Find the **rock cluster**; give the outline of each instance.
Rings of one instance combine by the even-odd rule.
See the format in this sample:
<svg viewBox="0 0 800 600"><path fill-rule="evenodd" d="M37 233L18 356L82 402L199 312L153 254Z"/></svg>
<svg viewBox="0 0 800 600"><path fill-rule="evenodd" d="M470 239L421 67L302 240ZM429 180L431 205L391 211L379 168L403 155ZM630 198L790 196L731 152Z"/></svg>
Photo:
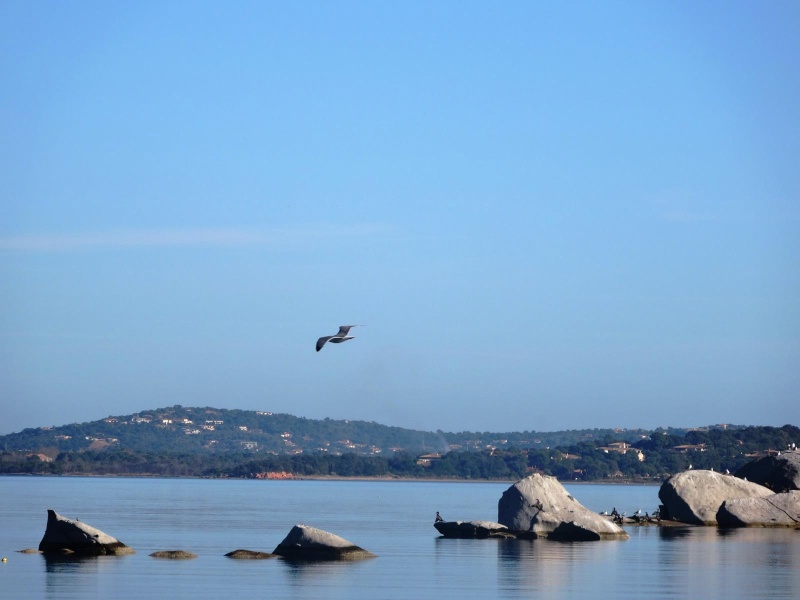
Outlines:
<svg viewBox="0 0 800 600"><path fill-rule="evenodd" d="M504 492L498 504L498 522L506 527L518 537L543 538L555 540L586 541L606 539L628 539L628 534L618 525L581 505L564 487L556 478L534 474L519 481Z"/></svg>
<svg viewBox="0 0 800 600"><path fill-rule="evenodd" d="M739 498L764 497L774 494L771 490L763 486L732 476L706 470L688 470L675 475L662 484L658 494L663 506L661 517L676 520L687 524L704 525L717 525L716 514L724 502Z"/></svg>
<svg viewBox="0 0 800 600"><path fill-rule="evenodd" d="M334 534L305 525L296 525L272 553L241 549L230 552L224 556L236 559L264 559L279 556L293 560L355 560L375 557L374 553L369 552ZM60 515L49 509L46 531L38 548L20 551L26 553L44 553L75 554L83 556L116 555L131 554L135 551L113 537L78 520L71 520ZM196 554L183 550L164 550L151 553L150 557L164 559L190 559L197 558Z"/></svg>
<svg viewBox="0 0 800 600"><path fill-rule="evenodd" d="M795 490L778 493L766 486L733 476L705 470L689 470L673 476L660 487L659 496L662 502L662 518L697 525L718 525L722 527L791 527L800 528L800 491ZM764 476L761 480L770 482L781 490L786 485L785 468L776 469L774 461L766 463L761 460L749 464L761 463L754 472L761 472ZM769 472L780 474L778 478L769 478Z"/></svg>

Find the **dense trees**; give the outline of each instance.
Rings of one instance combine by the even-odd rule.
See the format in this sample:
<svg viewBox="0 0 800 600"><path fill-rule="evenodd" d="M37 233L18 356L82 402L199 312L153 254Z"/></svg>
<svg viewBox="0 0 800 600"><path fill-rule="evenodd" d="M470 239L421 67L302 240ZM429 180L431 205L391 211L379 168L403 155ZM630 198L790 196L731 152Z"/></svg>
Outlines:
<svg viewBox="0 0 800 600"><path fill-rule="evenodd" d="M99 451L61 451L51 460L42 460L41 456L28 452L10 451L0 452L0 473L125 475L219 477L249 478L267 472L287 472L296 476L397 477L515 480L535 471L567 480L597 481L618 478L641 478L659 480L692 466L699 469L735 470L752 459L755 452L784 447L800 439L800 429L788 425L781 428L757 427L701 432L689 432L683 437L656 430L649 438L635 443L625 452L608 451L608 447L582 442L566 447L546 449L487 449L479 451L451 451L422 464L413 453L397 452L387 456L362 456L352 453L257 454L252 452L178 453L164 451L150 452L110 449ZM645 460L639 460L639 450L644 454Z"/></svg>
<svg viewBox="0 0 800 600"><path fill-rule="evenodd" d="M700 430L658 429L651 432L636 431L588 430L547 433L422 432L358 421L315 420L262 412L176 406L122 417L111 417L97 422L28 430L0 437L0 474L18 473L230 477L252 477L264 472L285 472L300 476L376 477L381 476L511 480L536 471L566 480L592 481L619 478L660 479L689 467L733 472L760 451L782 449L792 443L800 443L800 428L790 425L782 427L716 427ZM420 454L440 452L427 462L417 461Z"/></svg>

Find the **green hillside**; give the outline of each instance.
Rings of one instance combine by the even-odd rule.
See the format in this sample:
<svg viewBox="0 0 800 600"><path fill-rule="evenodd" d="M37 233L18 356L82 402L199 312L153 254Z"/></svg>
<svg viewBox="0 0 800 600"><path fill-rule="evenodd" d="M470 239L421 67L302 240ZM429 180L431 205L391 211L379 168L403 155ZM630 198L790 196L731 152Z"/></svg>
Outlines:
<svg viewBox="0 0 800 600"><path fill-rule="evenodd" d="M17 433L0 436L0 450L43 453L54 458L58 453L91 450L122 450L140 452L195 454L230 452L244 452L294 455L302 453L317 453L374 455L404 451L413 453L444 452L451 450L484 450L488 448L543 448L569 445L609 437L632 443L648 436L650 431L598 429L555 432L468 432L452 433L419 431L377 424L373 422L329 419L317 420L263 411L250 411L176 405L122 416L112 416L97 421L52 427L29 428Z"/></svg>
<svg viewBox="0 0 800 600"><path fill-rule="evenodd" d="M536 471L566 480L660 479L690 467L733 471L755 457L783 449L800 440L800 430L795 426L773 427L715 426L698 429L619 430L601 429L554 432L426 432L381 425L374 422L300 418L284 413L176 406L113 417L92 422L30 429L0 437L0 473L190 476L201 477L255 477L277 472L301 476L363 476L432 477L462 479L515 479Z"/></svg>

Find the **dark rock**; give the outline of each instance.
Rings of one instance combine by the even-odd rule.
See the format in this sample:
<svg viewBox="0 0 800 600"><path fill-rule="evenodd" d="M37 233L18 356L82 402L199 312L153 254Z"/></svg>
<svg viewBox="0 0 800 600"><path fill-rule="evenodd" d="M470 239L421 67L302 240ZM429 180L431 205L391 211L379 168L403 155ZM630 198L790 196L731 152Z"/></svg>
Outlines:
<svg viewBox="0 0 800 600"><path fill-rule="evenodd" d="M477 538L500 537L507 537L511 535L507 527L498 523L486 521L440 521L434 523L434 527L445 537L450 538Z"/></svg>
<svg viewBox="0 0 800 600"><path fill-rule="evenodd" d="M734 475L740 478L746 478L748 481L762 485L777 493L800 490L800 451L789 451L776 455L766 456L750 462L742 466Z"/></svg>
<svg viewBox="0 0 800 600"><path fill-rule="evenodd" d="M792 491L763 497L741 498L724 502L717 513L716 517L720 526L729 527L789 527L800 528L800 491Z"/></svg>
<svg viewBox="0 0 800 600"><path fill-rule="evenodd" d="M504 492L498 504L498 521L519 537L538 538L550 538L564 540L569 539L577 541L608 539L628 539L628 535L621 527L593 511L588 509L575 500L555 478L535 474L517 482Z"/></svg>
<svg viewBox="0 0 800 600"><path fill-rule="evenodd" d="M164 551L159 551L151 553L149 556L154 558L165 559L192 559L197 558L196 554L187 551L181 550L166 550Z"/></svg>
<svg viewBox="0 0 800 600"><path fill-rule="evenodd" d="M277 555L265 552L242 549L238 549L225 554L226 557L237 559L267 559L276 557Z"/></svg>
<svg viewBox="0 0 800 600"><path fill-rule="evenodd" d="M324 560L357 560L376 557L375 555L334 534L305 525L300 524L294 526L287 536L275 549L272 553L291 560L307 560L311 561Z"/></svg>
<svg viewBox="0 0 800 600"><path fill-rule="evenodd" d="M52 510L48 510L48 519L45 533L38 547L39 551L46 553L57 553L62 554L71 552L83 556L114 555L133 554L135 551L113 537L78 520L73 520L60 516Z"/></svg>
<svg viewBox="0 0 800 600"><path fill-rule="evenodd" d="M658 495L666 510L662 515L684 523L698 525L717 525L716 515L724 501L740 498L772 496L772 491L763 486L728 475L706 470L688 470L673 476L661 485Z"/></svg>

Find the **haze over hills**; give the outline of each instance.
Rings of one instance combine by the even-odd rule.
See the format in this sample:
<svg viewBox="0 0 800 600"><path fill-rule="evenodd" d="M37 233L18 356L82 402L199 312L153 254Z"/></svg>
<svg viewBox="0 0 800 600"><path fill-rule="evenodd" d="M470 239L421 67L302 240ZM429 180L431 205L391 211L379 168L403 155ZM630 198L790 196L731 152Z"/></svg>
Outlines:
<svg viewBox="0 0 800 600"><path fill-rule="evenodd" d="M289 454L323 452L335 454L352 453L363 455L390 454L397 451L424 453L511 447L540 448L569 445L592 440L599 441L608 437L630 443L649 437L651 430L600 429L553 432L461 432L457 433L420 431L378 424L373 422L329 419L317 420L263 411L251 411L175 405L122 416L112 416L91 422L32 428L0 437L0 449L8 451L44 451L50 454L67 451L123 449L139 452L211 453L224 452L242 452ZM669 430L682 435L684 429Z"/></svg>

